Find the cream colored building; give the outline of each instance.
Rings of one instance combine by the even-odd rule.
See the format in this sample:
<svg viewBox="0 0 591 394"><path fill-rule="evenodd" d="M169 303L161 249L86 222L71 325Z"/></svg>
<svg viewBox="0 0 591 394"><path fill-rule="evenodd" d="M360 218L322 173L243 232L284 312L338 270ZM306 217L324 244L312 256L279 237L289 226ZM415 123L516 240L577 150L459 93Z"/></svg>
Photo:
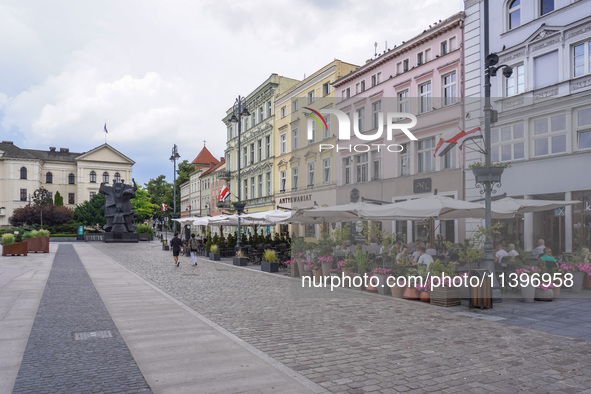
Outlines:
<svg viewBox="0 0 591 394"><path fill-rule="evenodd" d="M88 200L97 193L102 182L111 183L115 180L131 183L132 175L132 167L135 162L109 145L104 144L84 153L78 153L70 152L68 148L57 149L53 147L46 151L20 148L9 141L1 141L0 146L0 227L9 227L8 220L16 208L22 207L28 204L35 190L44 187L54 196L58 190L64 200L64 205L73 208L78 204Z"/></svg>
<svg viewBox="0 0 591 394"><path fill-rule="evenodd" d="M336 205L336 183L335 150L327 150L320 152L320 144L335 144L336 137L331 124L331 116L325 116L328 128L322 124L322 128L306 113L312 113L308 108L318 111L322 109L335 109L335 91L331 83L355 70L358 66L335 59L275 99L275 125L273 136L275 156L273 166L275 184L274 191L276 207L297 208L311 207L315 203L320 206ZM310 240L318 238L320 231L317 225L291 225L290 234L305 236ZM309 123L313 132L310 139L307 132Z"/></svg>

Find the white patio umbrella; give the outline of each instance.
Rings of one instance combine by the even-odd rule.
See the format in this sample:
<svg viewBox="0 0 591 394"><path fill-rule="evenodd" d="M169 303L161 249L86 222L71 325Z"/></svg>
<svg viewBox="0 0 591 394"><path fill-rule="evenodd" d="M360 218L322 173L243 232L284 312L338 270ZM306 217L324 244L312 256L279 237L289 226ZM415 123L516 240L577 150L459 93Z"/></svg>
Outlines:
<svg viewBox="0 0 591 394"><path fill-rule="evenodd" d="M520 214L543 211L551 210L564 207L567 205L572 205L579 204L581 201L566 201L544 200L520 199L516 199L509 197L508 197L492 202L491 209L493 213L493 218L513 218L515 215Z"/></svg>
<svg viewBox="0 0 591 394"><path fill-rule="evenodd" d="M363 202L351 203L326 207L315 207L301 212L304 217L311 218L326 222L335 222L357 220L362 219L362 211L370 207L377 207L376 205Z"/></svg>
<svg viewBox="0 0 591 394"><path fill-rule="evenodd" d="M196 217L192 224L195 226L205 226L209 225L209 221L210 217Z"/></svg>
<svg viewBox="0 0 591 394"><path fill-rule="evenodd" d="M182 218L176 219L171 219L183 225L192 224L197 219L201 219L198 217L186 217Z"/></svg>
<svg viewBox="0 0 591 394"><path fill-rule="evenodd" d="M454 199L449 197L435 195L391 204L377 205L369 205L363 208L359 213L364 219L379 220L414 220L430 218L445 219L452 219L484 216L484 205L467 201Z"/></svg>

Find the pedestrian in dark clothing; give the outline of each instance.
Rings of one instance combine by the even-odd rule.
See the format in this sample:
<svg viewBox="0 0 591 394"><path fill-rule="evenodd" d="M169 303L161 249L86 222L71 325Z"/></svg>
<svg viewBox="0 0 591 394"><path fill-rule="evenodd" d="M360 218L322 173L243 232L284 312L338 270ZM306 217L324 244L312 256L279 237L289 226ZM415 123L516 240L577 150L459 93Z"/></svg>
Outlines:
<svg viewBox="0 0 591 394"><path fill-rule="evenodd" d="M179 267L180 263L178 259L179 254L181 249L182 243L181 239L178 237L178 233L175 233L173 238L171 239L170 244L172 248L173 255L174 261L177 267Z"/></svg>

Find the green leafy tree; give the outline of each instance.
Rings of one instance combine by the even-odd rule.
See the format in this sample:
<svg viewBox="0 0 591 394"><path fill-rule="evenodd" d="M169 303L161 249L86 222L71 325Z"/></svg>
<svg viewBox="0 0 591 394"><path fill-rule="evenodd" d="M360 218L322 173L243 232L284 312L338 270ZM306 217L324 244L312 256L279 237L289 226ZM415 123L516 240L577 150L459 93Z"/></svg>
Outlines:
<svg viewBox="0 0 591 394"><path fill-rule="evenodd" d="M56 191L54 198L54 205L57 206L63 206L64 204L64 200L62 195L58 192L60 191Z"/></svg>
<svg viewBox="0 0 591 394"><path fill-rule="evenodd" d="M147 220L152 217L155 211L157 211L160 206L151 202L150 197L147 190L138 185L138 189L136 191L136 197L130 200L133 205L135 211L138 216L138 221L143 222Z"/></svg>
<svg viewBox="0 0 591 394"><path fill-rule="evenodd" d="M168 183L165 179L165 175L159 175L156 179L152 179L147 183L145 184L145 188L149 196L150 202L159 206L160 207L164 204L171 206L173 201L173 193L172 184Z"/></svg>
<svg viewBox="0 0 591 394"><path fill-rule="evenodd" d="M52 204L52 199L51 195L49 191L43 187L38 188L40 189L35 190L33 194L32 199L35 205L42 207Z"/></svg>
<svg viewBox="0 0 591 394"><path fill-rule="evenodd" d="M178 163L177 168L177 173L175 186L177 192L176 197L177 209L180 208L180 185L190 180L190 175L194 170L194 166L187 161L189 160L185 160Z"/></svg>
<svg viewBox="0 0 591 394"><path fill-rule="evenodd" d="M105 196L99 193L96 193L91 200L78 205L74 210L75 220L85 225L90 226L101 227L106 224L106 219L104 214L105 200Z"/></svg>

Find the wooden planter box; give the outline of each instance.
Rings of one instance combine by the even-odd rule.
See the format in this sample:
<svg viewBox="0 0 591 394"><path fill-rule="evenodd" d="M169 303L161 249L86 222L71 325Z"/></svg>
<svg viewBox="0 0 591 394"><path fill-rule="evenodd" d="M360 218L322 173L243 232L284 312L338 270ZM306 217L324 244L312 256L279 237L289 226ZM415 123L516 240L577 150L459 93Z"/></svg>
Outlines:
<svg viewBox="0 0 591 394"><path fill-rule="evenodd" d="M33 252L37 253L38 252L49 253L49 235L44 237L38 237L26 239L24 241L27 245L28 252Z"/></svg>
<svg viewBox="0 0 591 394"><path fill-rule="evenodd" d="M459 305L461 304L459 288L451 287L435 287L430 294L430 303L434 305L445 307L449 307Z"/></svg>
<svg viewBox="0 0 591 394"><path fill-rule="evenodd" d="M19 242L8 245L4 245L2 248L2 256L11 255L20 255L27 256L28 252L28 249L27 242L22 241L24 242Z"/></svg>

